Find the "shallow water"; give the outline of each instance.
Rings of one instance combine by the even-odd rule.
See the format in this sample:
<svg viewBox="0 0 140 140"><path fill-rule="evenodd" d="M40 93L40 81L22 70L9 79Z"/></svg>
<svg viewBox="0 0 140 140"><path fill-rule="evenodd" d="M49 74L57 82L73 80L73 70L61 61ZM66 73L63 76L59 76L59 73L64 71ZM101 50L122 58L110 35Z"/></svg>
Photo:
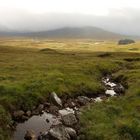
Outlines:
<svg viewBox="0 0 140 140"><path fill-rule="evenodd" d="M40 132L45 132L51 128L49 127L53 126L51 125L58 122L58 118L57 120L56 117L54 115L47 113L43 113L41 116L39 115L36 116L36 115L33 116L29 119L23 123L19 123L16 128L16 131L14 133L13 140L24 140L24 137L27 130L34 130L35 134L38 135L39 135ZM46 120L47 118L49 121L48 123Z"/></svg>
<svg viewBox="0 0 140 140"><path fill-rule="evenodd" d="M33 116L29 119L23 123L18 123L17 128L16 126L16 131L14 133L13 140L24 140L24 136L25 136L27 130L33 130L35 133L37 137L40 133L40 132L44 133L42 132L47 132L53 125L57 125L57 124L61 123L60 119L57 115L57 117L49 113L45 113L45 112L41 115L35 115ZM110 88L105 91L106 96L107 94L113 96L115 96L117 94L114 90L113 88L118 85L112 82L110 82L110 78L107 77L102 80L102 81L106 87L109 86ZM101 97L97 97L92 99L96 102L102 102L103 99ZM60 112L66 113L65 112L65 110L60 110ZM72 110L68 108L66 110L69 111L67 110L71 111Z"/></svg>

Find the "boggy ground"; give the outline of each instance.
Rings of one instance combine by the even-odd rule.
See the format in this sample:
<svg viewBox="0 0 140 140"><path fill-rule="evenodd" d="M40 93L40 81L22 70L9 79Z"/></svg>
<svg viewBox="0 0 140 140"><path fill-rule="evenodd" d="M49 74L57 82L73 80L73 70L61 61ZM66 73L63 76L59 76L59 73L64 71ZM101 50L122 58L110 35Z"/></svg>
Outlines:
<svg viewBox="0 0 140 140"><path fill-rule="evenodd" d="M47 99L50 92L55 91L60 97L67 96L74 97L78 95L82 95L99 94L104 90L100 80L105 73L114 73L115 80L123 83L128 88L125 97L113 98L108 102L92 104L84 109L80 119L81 125L81 133L83 133L83 139L89 140L93 139L102 140L115 139L113 140L122 139L134 139L138 140L140 137L140 91L139 87L140 83L140 61L139 46L138 44L128 45L129 51L127 50L127 46L122 46L119 53L119 47L112 43L114 42L104 44L101 46L96 44L94 52L94 42L90 42L90 46L88 46L89 42L86 41L81 43L69 42L68 49L58 49L61 42L54 44L50 49L49 43L45 42L42 47L33 48L42 42L27 40L25 45L21 44L26 40L19 40L15 42L14 40L6 41L6 39L0 43L0 140L6 140L10 139L10 126L12 122L10 114L15 110L21 109L26 110L30 109ZM74 49L77 43L79 47L85 46L81 49ZM110 52L109 48L114 50ZM74 46L69 45L74 43ZM124 82L127 81L128 85ZM91 46L93 47L91 52ZM114 45L115 49L112 49ZM117 52L115 52L117 46Z"/></svg>

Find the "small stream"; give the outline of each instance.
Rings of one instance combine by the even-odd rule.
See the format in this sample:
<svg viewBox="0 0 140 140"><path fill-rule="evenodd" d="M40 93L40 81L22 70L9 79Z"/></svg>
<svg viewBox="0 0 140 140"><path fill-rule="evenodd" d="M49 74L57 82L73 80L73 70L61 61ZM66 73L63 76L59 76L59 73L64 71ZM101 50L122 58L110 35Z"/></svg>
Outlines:
<svg viewBox="0 0 140 140"><path fill-rule="evenodd" d="M22 123L18 123L16 127L16 129L14 133L13 140L24 140L24 137L27 130L34 130L36 136L39 136L41 131L42 132L45 133L49 131L53 126L58 124L61 123L60 116L56 116L51 114L44 111L42 115L34 115L31 117L26 121ZM119 84L115 83L111 81L110 76L108 76L103 78L102 77L102 82L106 90L104 95L108 98L108 97L113 96L119 95L121 93L117 93L115 90L115 89L124 90L123 86ZM89 98L91 102L92 99L92 102L103 102L101 101L105 99L101 97L103 96L99 96L94 98ZM86 98L88 98L87 96ZM74 109L73 110L74 112Z"/></svg>
<svg viewBox="0 0 140 140"><path fill-rule="evenodd" d="M35 115L33 116L29 119L23 123L18 123L17 128L16 126L16 130L13 137L14 137L14 140L24 140L24 137L27 130L34 130L34 132L35 132L37 136L41 133L39 132L45 132L49 130L54 123L58 123L59 120L58 119L56 116L49 113L44 112L42 115Z"/></svg>

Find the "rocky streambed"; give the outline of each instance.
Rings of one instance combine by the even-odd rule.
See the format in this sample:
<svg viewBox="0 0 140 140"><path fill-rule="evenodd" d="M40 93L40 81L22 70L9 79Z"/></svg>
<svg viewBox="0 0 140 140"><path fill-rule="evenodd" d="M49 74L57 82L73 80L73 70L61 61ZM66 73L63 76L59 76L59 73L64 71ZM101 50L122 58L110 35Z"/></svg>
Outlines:
<svg viewBox="0 0 140 140"><path fill-rule="evenodd" d="M50 93L50 102L46 102L37 106L37 107L32 110L26 111L20 110L13 112L13 119L16 123L16 128L14 133L13 140L75 140L79 139L80 133L80 126L79 121L80 109L84 106L88 104L93 103L101 102L105 100L110 98L112 96L116 96L116 97L122 94L124 94L125 90L123 86L119 83L117 83L113 82L111 76L107 76L102 78L102 84L103 84L105 88L105 92L97 96L90 97L84 96L79 96L75 98L69 98L64 100L59 98L55 92Z"/></svg>

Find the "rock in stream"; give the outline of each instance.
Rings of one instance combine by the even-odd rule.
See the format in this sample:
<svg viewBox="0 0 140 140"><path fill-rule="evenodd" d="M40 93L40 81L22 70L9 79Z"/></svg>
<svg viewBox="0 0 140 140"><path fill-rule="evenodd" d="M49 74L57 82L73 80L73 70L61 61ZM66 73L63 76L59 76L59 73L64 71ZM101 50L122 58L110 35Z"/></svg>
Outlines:
<svg viewBox="0 0 140 140"><path fill-rule="evenodd" d="M115 96L123 92L124 92L124 87L120 84L115 83L110 80L112 79L108 76L104 78L103 77L102 82L106 89L104 95L100 95L96 97L92 98L88 98L87 96L77 96L79 97L72 99L74 98L67 99L63 107L62 101L54 91L50 95L50 103L45 102L44 104L41 104L37 107L31 112L30 110L25 112L21 110L17 111L15 111L13 115L15 119L19 120L17 119L23 118L23 116L25 116L29 118L28 120L23 123L19 123L16 128L16 130L14 136L14 140L24 140L76 140L78 136L77 135L77 131L75 126L77 125L79 121L78 122L79 119L77 114L79 114L79 107L84 106L91 102L98 103L102 102L110 96ZM40 115L40 112L42 113L44 114Z"/></svg>

